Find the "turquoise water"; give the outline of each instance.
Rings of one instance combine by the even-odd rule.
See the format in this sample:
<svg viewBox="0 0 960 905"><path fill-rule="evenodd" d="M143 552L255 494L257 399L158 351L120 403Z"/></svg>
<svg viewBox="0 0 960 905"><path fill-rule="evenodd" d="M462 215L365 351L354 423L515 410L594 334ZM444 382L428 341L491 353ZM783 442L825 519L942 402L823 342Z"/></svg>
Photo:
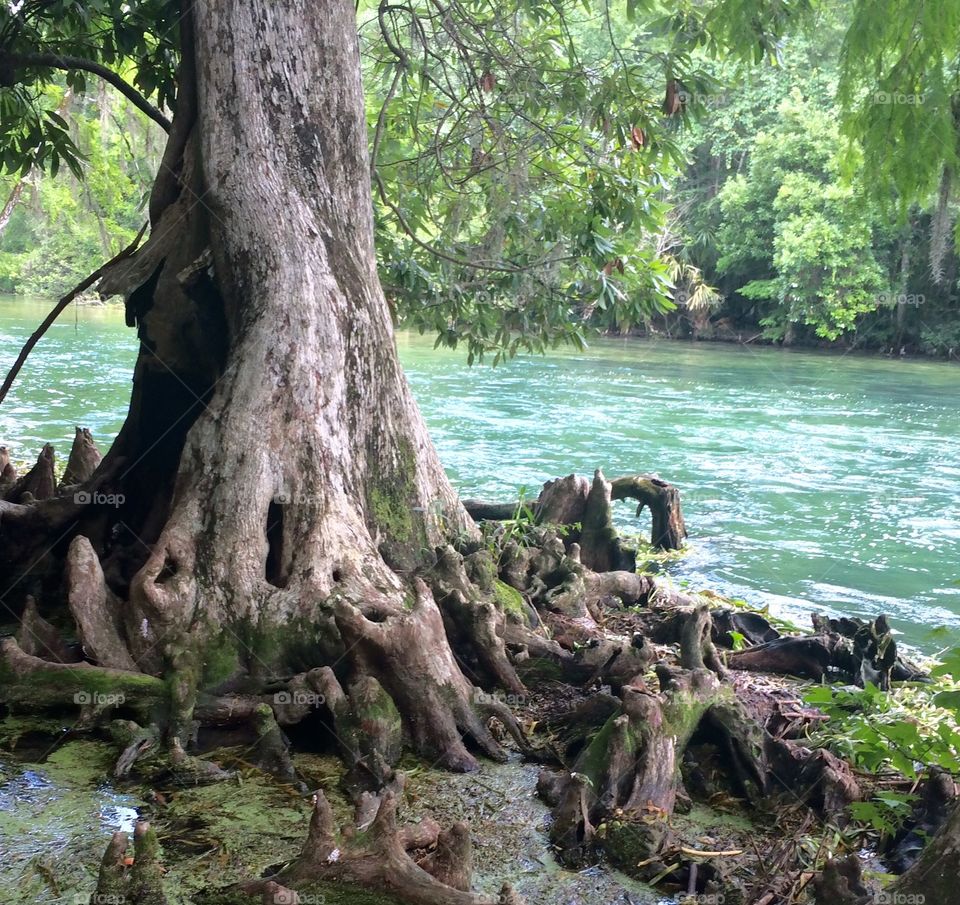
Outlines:
<svg viewBox="0 0 960 905"><path fill-rule="evenodd" d="M675 581L729 593L806 622L810 610L868 616L887 611L909 642L931 651L960 639L960 367L945 364L736 347L626 341L597 341L587 352L523 358L497 368L467 367L461 354L433 349L430 339L404 335L399 340L402 360L452 479L464 495L511 500L521 485L533 491L552 476L602 467L608 476L655 471L681 488L691 540L690 554L669 569ZM117 309L82 309L64 316L41 343L0 412L0 440L23 457L33 457L44 440L66 452L76 423L91 427L103 448L120 427L127 403L136 341ZM47 308L44 303L0 301L0 364L7 366Z"/></svg>

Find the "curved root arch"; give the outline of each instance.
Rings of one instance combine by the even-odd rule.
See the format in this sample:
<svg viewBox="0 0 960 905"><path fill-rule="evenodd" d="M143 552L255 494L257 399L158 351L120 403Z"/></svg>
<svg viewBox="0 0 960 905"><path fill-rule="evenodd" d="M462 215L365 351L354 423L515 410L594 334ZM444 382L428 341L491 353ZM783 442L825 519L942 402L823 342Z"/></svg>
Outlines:
<svg viewBox="0 0 960 905"><path fill-rule="evenodd" d="M648 508L651 514L650 545L657 550L670 551L682 549L687 533L681 506L679 489L656 476L632 476L616 478L608 483L599 469L592 484L587 478L573 474L545 483L538 498L526 506L538 524L567 526L570 540L579 541L586 552L584 562L598 571L627 567L630 557L616 542L612 522L611 502L630 498L638 502L637 518ZM463 505L475 520L506 521L514 519L524 508L524 503L492 503L479 500L466 500Z"/></svg>

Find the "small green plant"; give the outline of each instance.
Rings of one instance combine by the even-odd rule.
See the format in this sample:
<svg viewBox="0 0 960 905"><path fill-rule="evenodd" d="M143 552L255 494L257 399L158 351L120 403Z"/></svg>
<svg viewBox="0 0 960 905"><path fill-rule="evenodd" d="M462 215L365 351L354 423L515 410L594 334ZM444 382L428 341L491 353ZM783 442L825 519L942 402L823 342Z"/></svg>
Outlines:
<svg viewBox="0 0 960 905"><path fill-rule="evenodd" d="M945 653L931 672L932 681L900 683L886 693L870 683L864 689L823 685L811 687L804 695L805 701L817 707L828 718L811 738L812 742L832 750L858 768L874 775L889 771L901 774L905 780L914 783L935 766L953 773L960 773L960 647ZM911 792L882 788L869 800L850 806L853 817L881 835L894 834L909 814L915 797Z"/></svg>

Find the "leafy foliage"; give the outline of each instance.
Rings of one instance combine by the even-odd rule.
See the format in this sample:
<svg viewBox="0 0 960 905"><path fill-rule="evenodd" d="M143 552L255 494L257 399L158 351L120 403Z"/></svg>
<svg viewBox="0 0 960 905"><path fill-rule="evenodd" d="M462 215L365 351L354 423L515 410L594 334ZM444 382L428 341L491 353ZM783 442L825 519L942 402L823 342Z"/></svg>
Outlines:
<svg viewBox="0 0 960 905"><path fill-rule="evenodd" d="M916 780L934 766L956 774L960 773L960 647L943 654L942 663L932 671L934 683L902 683L886 693L871 685L863 689L822 685L813 687L804 695L806 702L816 706L829 718L811 740L816 744L825 745L858 767L872 774L893 770L909 780ZM914 797L910 792L880 787L870 800L852 805L852 815L879 832L888 834L896 830L908 814Z"/></svg>
<svg viewBox="0 0 960 905"><path fill-rule="evenodd" d="M723 219L717 242L725 250L717 264L720 274L751 279L737 288L745 298L768 303L761 323L780 337L789 324L800 323L813 327L818 335L832 340L853 327L858 315L875 309L886 286L885 275L873 252L876 218L869 206L857 203L857 187L839 180L839 134L827 114L811 108L796 92L780 106L779 131L759 134L754 143L747 174L732 178L719 193Z"/></svg>

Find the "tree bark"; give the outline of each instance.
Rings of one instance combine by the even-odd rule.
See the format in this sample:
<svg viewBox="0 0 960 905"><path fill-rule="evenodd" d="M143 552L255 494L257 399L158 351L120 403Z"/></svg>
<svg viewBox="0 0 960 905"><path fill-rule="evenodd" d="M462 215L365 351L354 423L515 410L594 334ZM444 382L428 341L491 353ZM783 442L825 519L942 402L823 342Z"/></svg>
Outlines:
<svg viewBox="0 0 960 905"><path fill-rule="evenodd" d="M165 679L172 698L168 737L188 737L199 690L242 677L255 689L277 677L336 662L348 684L372 674L397 704L416 748L460 770L476 767L462 735L488 754L500 756L472 681L451 648L440 612L427 585L412 586L409 574L451 537L475 537L478 531L450 486L398 362L391 316L377 277L367 142L354 5L344 0L306 7L291 1L212 0L191 6L184 18L177 113L151 203L152 235L138 253L108 269L100 291L124 294L129 323L136 324L141 342L129 415L117 440L87 484L105 490L70 508L59 498L46 509L7 507L0 530L32 519L45 529L43 569L24 570L20 548L0 543L0 567L22 598L64 594L58 577L69 558L68 597L89 654L104 666L120 666ZM480 597L450 602L462 626L474 626L472 658L509 687L521 688L497 632L503 616ZM46 450L39 465L7 492L11 503L52 495L52 450Z"/></svg>

